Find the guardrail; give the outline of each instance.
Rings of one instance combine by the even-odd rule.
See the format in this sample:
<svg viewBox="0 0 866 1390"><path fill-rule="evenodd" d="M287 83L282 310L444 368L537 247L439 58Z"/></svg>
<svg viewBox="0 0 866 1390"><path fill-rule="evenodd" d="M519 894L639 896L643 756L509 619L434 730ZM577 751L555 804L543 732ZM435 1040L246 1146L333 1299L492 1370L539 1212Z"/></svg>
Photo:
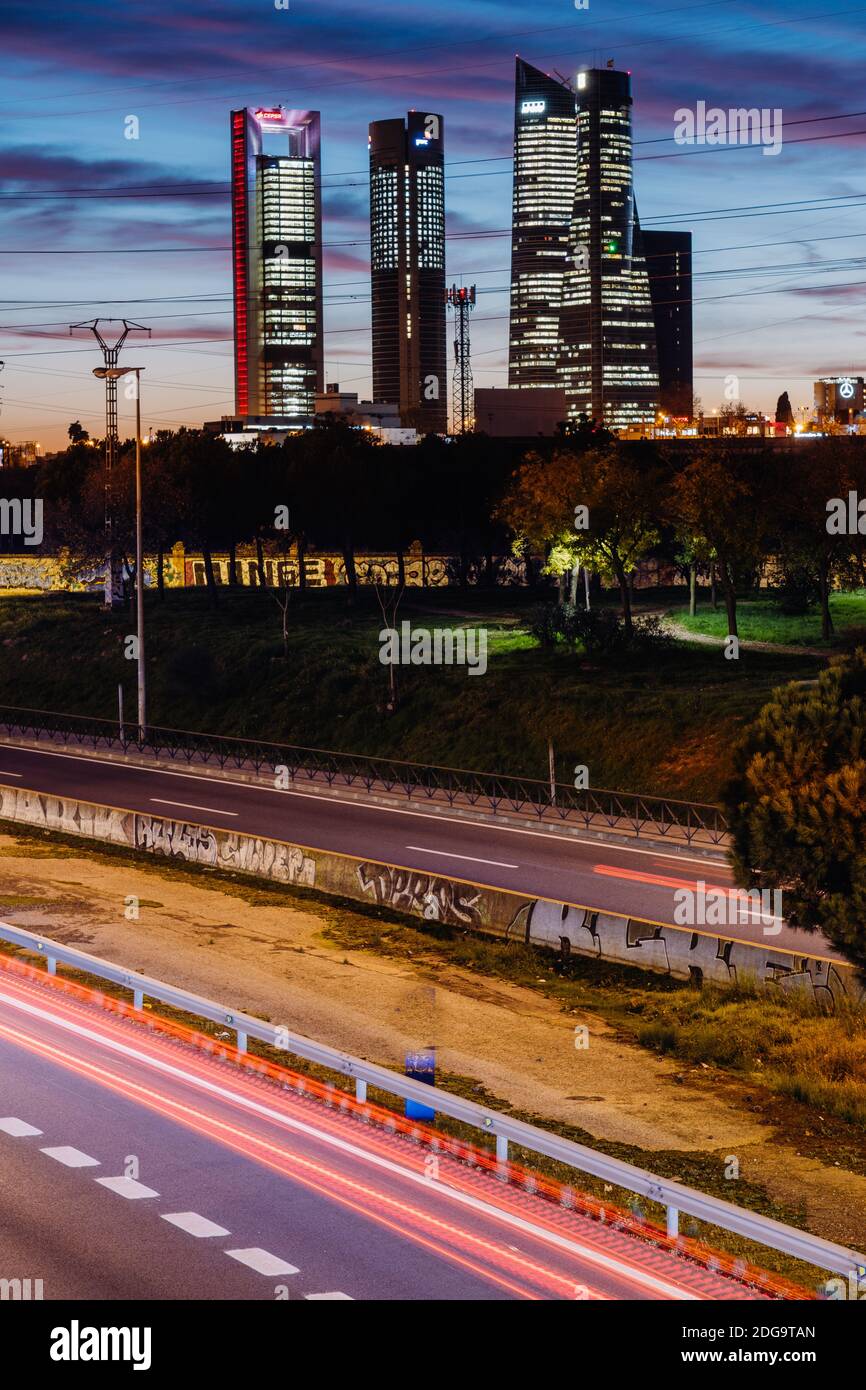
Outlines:
<svg viewBox="0 0 866 1390"><path fill-rule="evenodd" d="M143 739L133 725L122 727L118 722L56 712L0 706L0 732L57 744L135 752L174 762L272 774L283 768L289 781L364 788L367 793L382 791L415 800L440 801L451 806L530 815L596 829L680 840L688 844L723 845L729 829L719 806L591 788L579 789L566 783L472 771L298 746L149 726Z"/></svg>
<svg viewBox="0 0 866 1390"><path fill-rule="evenodd" d="M866 1256L656 1175L463 1098L370 1063L192 993L129 970L37 934L0 922L0 938L45 957L49 973L55 974L58 962L131 990L135 1009L142 1009L145 996L236 1031L238 1052L246 1051L249 1036L355 1081L356 1100L366 1102L368 1087L424 1105L495 1138L497 1161L506 1164L511 1143L665 1206L668 1237L677 1238L680 1212L821 1268L855 1280L866 1267Z"/></svg>

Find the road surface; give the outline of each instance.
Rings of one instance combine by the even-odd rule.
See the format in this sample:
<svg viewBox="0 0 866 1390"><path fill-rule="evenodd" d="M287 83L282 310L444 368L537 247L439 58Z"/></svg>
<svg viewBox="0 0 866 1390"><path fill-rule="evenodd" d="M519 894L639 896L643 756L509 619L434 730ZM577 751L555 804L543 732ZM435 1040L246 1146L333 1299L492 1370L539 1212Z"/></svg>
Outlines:
<svg viewBox="0 0 866 1390"><path fill-rule="evenodd" d="M133 1020L121 1020L93 1003L74 1001L50 986L0 970L0 1180L3 1196L0 1230L0 1279L41 1279L44 1299L537 1300L757 1298L737 1283L459 1163L261 1078Z"/></svg>
<svg viewBox="0 0 866 1390"><path fill-rule="evenodd" d="M695 889L697 881L730 891L736 886L729 868L697 849L676 851L649 844L613 845L593 836L472 820L415 805L386 806L351 795L299 789L283 790L235 779L216 770L187 772L113 761L82 753L26 748L0 742L0 783L290 842L314 849L328 850L580 906L673 924L677 888ZM772 944L776 948L840 958L821 937L775 922L767 926L756 912L752 920L718 928L720 934Z"/></svg>

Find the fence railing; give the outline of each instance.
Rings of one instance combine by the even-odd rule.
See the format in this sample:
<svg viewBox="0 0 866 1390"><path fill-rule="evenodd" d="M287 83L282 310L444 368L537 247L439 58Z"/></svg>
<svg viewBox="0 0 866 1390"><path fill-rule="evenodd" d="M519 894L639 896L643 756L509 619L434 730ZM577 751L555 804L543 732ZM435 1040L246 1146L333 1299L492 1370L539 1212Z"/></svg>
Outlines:
<svg viewBox="0 0 866 1390"><path fill-rule="evenodd" d="M245 1052L249 1037L353 1080L357 1100L365 1103L369 1085L400 1099L408 1099L495 1138L497 1160L506 1164L511 1143L666 1207L668 1236L675 1240L681 1213L855 1281L866 1271L866 1256L828 1241L649 1172L446 1091L381 1067L192 993L119 966L30 931L0 921L0 938L45 958L49 973L55 974L58 962L132 991L134 1008L141 1010L146 997L236 1031L238 1052Z"/></svg>
<svg viewBox="0 0 866 1390"><path fill-rule="evenodd" d="M377 792L493 813L511 813L578 825L585 829L602 829L713 846L725 845L729 828L719 806L594 788L578 788L566 783L476 771L183 730L149 726L142 739L135 724L48 711L0 706L0 735L15 735L39 742L116 750L126 755L136 753L172 762L273 775L280 768L289 784L301 782L330 787L363 788L368 794Z"/></svg>

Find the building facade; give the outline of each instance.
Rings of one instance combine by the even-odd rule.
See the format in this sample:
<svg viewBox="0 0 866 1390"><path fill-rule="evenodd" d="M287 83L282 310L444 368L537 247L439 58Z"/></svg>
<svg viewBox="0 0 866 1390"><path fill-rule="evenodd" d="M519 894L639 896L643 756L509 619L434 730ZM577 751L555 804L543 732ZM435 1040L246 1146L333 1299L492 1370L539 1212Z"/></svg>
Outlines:
<svg viewBox="0 0 866 1390"><path fill-rule="evenodd" d="M315 415L315 398L324 386L320 153L320 120L318 112L249 107L231 112L231 158L235 348L235 413L239 418L270 419L309 423Z"/></svg>
<svg viewBox="0 0 866 1390"><path fill-rule="evenodd" d="M659 402L659 381L652 304L633 184L632 161L632 103L630 75L607 68L582 71L577 76L578 155L568 266L565 274L561 318L562 348L559 379L566 392L569 417L585 414L614 430L653 425Z"/></svg>
<svg viewBox="0 0 866 1390"><path fill-rule="evenodd" d="M642 235L654 320L658 358L660 410L669 416L692 417L694 402L693 347L692 248L692 237L690 232L661 230L653 231L644 230Z"/></svg>
<svg viewBox="0 0 866 1390"><path fill-rule="evenodd" d="M574 90L518 58L516 62L509 353L508 383L511 388L557 386L562 345L560 319L565 275L567 271L577 163L577 123Z"/></svg>
<svg viewBox="0 0 866 1390"><path fill-rule="evenodd" d="M403 426L425 432L447 431L447 376L445 274L444 129L442 115L412 111L405 118L372 122L369 128L373 394L376 401L397 401Z"/></svg>
<svg viewBox="0 0 866 1390"><path fill-rule="evenodd" d="M838 424L851 424L864 412L864 377L855 375L822 378L814 383L814 406L816 417L819 422L830 422Z"/></svg>

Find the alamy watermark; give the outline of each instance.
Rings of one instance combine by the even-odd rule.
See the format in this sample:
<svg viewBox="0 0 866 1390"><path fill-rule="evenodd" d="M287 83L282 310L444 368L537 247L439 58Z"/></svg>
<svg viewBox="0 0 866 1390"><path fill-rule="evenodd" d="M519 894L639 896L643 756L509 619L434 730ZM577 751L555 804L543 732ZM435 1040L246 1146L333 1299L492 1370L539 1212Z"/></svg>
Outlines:
<svg viewBox="0 0 866 1390"><path fill-rule="evenodd" d="M0 498L0 534L23 537L24 545L37 546L41 544L43 537L43 499L19 498Z"/></svg>
<svg viewBox="0 0 866 1390"><path fill-rule="evenodd" d="M382 665L428 666L453 665L466 666L468 675L484 675L487 669L487 630L482 628L435 629L413 628L408 621L403 621L399 630L389 626L379 632L379 660Z"/></svg>
<svg viewBox="0 0 866 1390"><path fill-rule="evenodd" d="M679 145L705 144L710 145L761 144L763 155L777 155L781 150L783 142L783 113L781 108L731 108L727 110L707 106L706 101L697 101L695 109L681 108L674 113L674 141Z"/></svg>
<svg viewBox="0 0 866 1390"><path fill-rule="evenodd" d="M829 535L866 535L866 498L860 499L856 491L851 490L846 498L830 498L826 505L827 514L826 529Z"/></svg>
<svg viewBox="0 0 866 1390"><path fill-rule="evenodd" d="M677 889L674 894L674 924L681 926L734 926L761 922L764 935L778 935L782 929L782 893L781 889L765 890L753 890L714 888L699 879L693 889Z"/></svg>

